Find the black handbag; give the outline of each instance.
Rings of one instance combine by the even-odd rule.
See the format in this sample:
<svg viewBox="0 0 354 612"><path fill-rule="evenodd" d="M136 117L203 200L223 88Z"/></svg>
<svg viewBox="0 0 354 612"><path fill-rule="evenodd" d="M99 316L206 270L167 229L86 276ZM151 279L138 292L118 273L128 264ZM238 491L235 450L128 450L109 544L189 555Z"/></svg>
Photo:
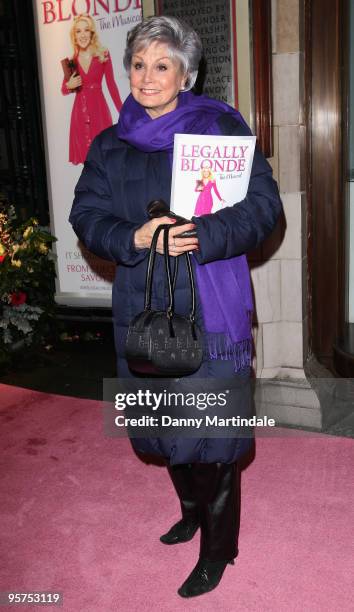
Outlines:
<svg viewBox="0 0 354 612"><path fill-rule="evenodd" d="M195 321L195 306L196 302L195 287L189 252L183 254L186 263L191 292L191 308L189 316L183 316L174 312L174 292L178 269L178 261L181 256L175 257L173 280L171 276L170 257L168 253L168 236L171 225L159 225L156 230L152 240L147 267L144 311L134 317L129 326L126 344L126 358L130 369L138 373L148 375L177 377L190 374L198 370L202 362L202 334ZM161 231L163 231L164 259L169 298L167 310L159 311L151 309L153 269L155 261L157 240Z"/></svg>

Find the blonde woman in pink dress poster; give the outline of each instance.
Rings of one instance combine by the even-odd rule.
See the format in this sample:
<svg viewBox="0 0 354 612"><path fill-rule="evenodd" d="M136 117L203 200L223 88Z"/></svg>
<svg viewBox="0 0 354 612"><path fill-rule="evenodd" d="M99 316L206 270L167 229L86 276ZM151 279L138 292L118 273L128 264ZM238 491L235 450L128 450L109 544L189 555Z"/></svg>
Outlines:
<svg viewBox="0 0 354 612"><path fill-rule="evenodd" d="M112 117L102 90L102 81L104 76L111 97L119 113L122 106L122 103L114 77L112 61L108 50L102 46L99 40L94 20L88 14L80 14L74 18L70 34L74 52L71 62L74 67L74 71L68 81L64 78L61 90L64 95L74 94L75 98L71 114L69 148L69 161L74 164L84 163L90 145L95 136L103 130L113 124Z"/></svg>
<svg viewBox="0 0 354 612"><path fill-rule="evenodd" d="M200 192L195 207L194 214L198 216L211 213L213 206L213 201L212 192L213 190L220 202L226 202L221 196L217 188L216 182L213 178L212 171L208 168L204 168L201 172L201 179L197 180L195 190L196 192Z"/></svg>

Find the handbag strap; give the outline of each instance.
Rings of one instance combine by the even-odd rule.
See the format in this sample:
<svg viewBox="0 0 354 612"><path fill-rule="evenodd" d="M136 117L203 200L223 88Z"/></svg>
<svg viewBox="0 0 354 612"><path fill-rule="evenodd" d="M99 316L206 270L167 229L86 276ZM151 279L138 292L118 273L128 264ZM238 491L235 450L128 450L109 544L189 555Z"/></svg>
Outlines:
<svg viewBox="0 0 354 612"><path fill-rule="evenodd" d="M151 310L152 288L152 279L154 266L156 255L156 248L159 235L161 231L165 228L169 229L170 225L168 224L162 224L157 227L154 233L151 244L147 268L146 280L145 285L145 291L144 310ZM176 284L178 269L178 257L176 257L175 262L173 275L172 288L173 292L174 292Z"/></svg>
<svg viewBox="0 0 354 612"><path fill-rule="evenodd" d="M156 256L156 248L159 235L161 231L164 231L164 241L163 239L165 268L167 280L169 300L169 304L167 310L167 316L172 317L174 310L174 293L176 282L178 267L178 261L179 257L175 257L175 263L174 268L173 279L171 279L171 270L168 246L169 231L172 224L161 224L156 229L152 239L147 267L145 290L145 297L144 310L151 310L153 272ZM195 286L191 262L189 253L185 252L185 257L191 292L191 304L190 319L193 323L195 319L196 296L195 293Z"/></svg>
<svg viewBox="0 0 354 612"><path fill-rule="evenodd" d="M174 313L174 287L171 281L171 275L170 258L168 250L168 242L170 225L166 225L164 228L164 234L163 238L165 266L166 271L169 299L169 305L167 309L167 313L168 317L172 317ZM189 253L185 251L184 256L186 262L191 294L191 308L189 317L192 323L195 319L195 308L196 304L195 285L191 262ZM177 262L176 260L174 272L176 273ZM174 274L174 282L176 277L176 274ZM174 259L178 260L179 256Z"/></svg>
<svg viewBox="0 0 354 612"><path fill-rule="evenodd" d="M145 290L144 310L151 310L152 288L152 282L153 272L156 255L156 248L159 235L162 230L167 225L160 224L156 229L153 236L151 243L148 262L147 267Z"/></svg>

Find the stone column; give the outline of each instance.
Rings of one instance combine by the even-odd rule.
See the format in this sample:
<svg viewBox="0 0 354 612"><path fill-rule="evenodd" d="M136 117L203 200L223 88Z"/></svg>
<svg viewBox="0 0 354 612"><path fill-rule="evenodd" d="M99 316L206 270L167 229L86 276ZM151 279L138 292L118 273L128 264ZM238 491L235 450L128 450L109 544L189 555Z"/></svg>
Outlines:
<svg viewBox="0 0 354 612"><path fill-rule="evenodd" d="M303 86L303 67L304 55L301 46L299 0L272 0L272 28L274 124L274 156L269 160L279 187L284 209L284 217L271 237L251 256L252 277L255 294L257 321L255 329L256 356L255 367L258 378L273 379L270 384L262 385L262 412L275 417L284 423L321 427L321 418L318 400L306 378L303 366L307 356L307 302L306 209L305 178L302 161L304 154L303 145L305 133L302 108Z"/></svg>

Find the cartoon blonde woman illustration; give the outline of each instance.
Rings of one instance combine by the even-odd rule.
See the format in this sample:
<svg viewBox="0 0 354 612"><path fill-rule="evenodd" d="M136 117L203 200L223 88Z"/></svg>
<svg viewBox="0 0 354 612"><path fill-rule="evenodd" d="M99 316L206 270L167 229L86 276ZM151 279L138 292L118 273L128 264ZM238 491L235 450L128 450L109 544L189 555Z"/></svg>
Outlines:
<svg viewBox="0 0 354 612"><path fill-rule="evenodd" d="M64 95L74 94L75 98L71 115L69 147L69 161L74 164L84 163L87 152L94 137L104 129L112 125L112 117L106 101L102 91L102 81L104 76L112 99L118 112L122 108L122 103L114 77L111 58L108 50L101 45L97 34L94 20L87 14L80 14L74 18L70 34L74 52L71 63L75 70L68 80L64 77L61 90Z"/></svg>
<svg viewBox="0 0 354 612"><path fill-rule="evenodd" d="M213 205L212 189L216 195L221 202L226 202L221 196L216 186L216 182L213 178L213 174L209 168L203 168L201 171L201 179L197 180L195 190L196 192L200 192L195 207L194 214L199 216L200 215L211 213Z"/></svg>

